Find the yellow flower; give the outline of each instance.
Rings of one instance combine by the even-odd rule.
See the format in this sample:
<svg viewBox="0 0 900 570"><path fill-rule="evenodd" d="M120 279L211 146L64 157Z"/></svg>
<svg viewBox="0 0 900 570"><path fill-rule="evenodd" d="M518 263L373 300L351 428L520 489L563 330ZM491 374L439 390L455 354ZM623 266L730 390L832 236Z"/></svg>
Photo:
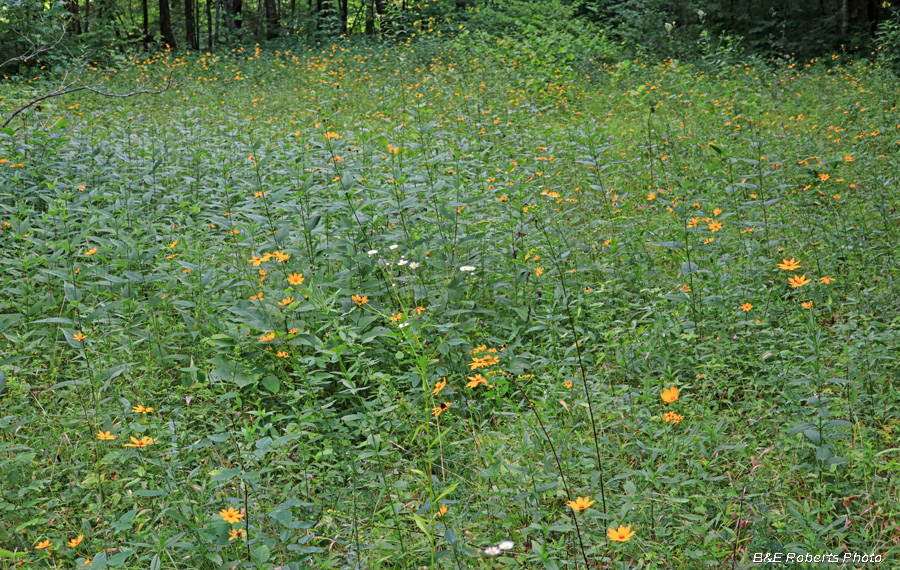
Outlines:
<svg viewBox="0 0 900 570"><path fill-rule="evenodd" d="M92 565L90 558L86 558L83 563L79 564L79 566L86 567L91 567Z"/></svg>
<svg viewBox="0 0 900 570"><path fill-rule="evenodd" d="M76 538L75 538L68 540L68 545L70 548L74 548L78 546L82 541L84 537L83 533Z"/></svg>
<svg viewBox="0 0 900 570"><path fill-rule="evenodd" d="M716 216L718 216L722 211L723 210L717 208L713 210L713 214Z"/></svg>
<svg viewBox="0 0 900 570"><path fill-rule="evenodd" d="M276 258L277 262L281 263L286 261L290 258L290 254L280 251L276 251L272 253L272 257Z"/></svg>
<svg viewBox="0 0 900 570"><path fill-rule="evenodd" d="M830 175L823 173L818 175L818 178L823 181L827 181L830 177Z"/></svg>
<svg viewBox="0 0 900 570"><path fill-rule="evenodd" d="M788 279L789 284L794 288L798 288L810 282L810 280L805 278L805 275L799 276L799 277L795 274L794 276Z"/></svg>
<svg viewBox="0 0 900 570"><path fill-rule="evenodd" d="M488 384L487 380L480 374L476 374L475 376L471 377L466 377L471 381L466 384L466 387L474 389L478 387L481 384Z"/></svg>
<svg viewBox="0 0 900 570"><path fill-rule="evenodd" d="M303 283L305 279L302 273L293 273L286 278L290 284L299 286Z"/></svg>
<svg viewBox="0 0 900 570"><path fill-rule="evenodd" d="M848 162L853 162L853 157L851 156L844 156L844 161L850 163Z"/></svg>
<svg viewBox="0 0 900 570"><path fill-rule="evenodd" d="M231 529L229 532L229 541L235 540L246 536L246 531L243 529Z"/></svg>
<svg viewBox="0 0 900 570"><path fill-rule="evenodd" d="M97 247L94 247L84 252L83 255L89 256L94 255L97 251Z"/></svg>
<svg viewBox="0 0 900 570"><path fill-rule="evenodd" d="M85 335L80 332L79 332L74 335L73 336L74 339L79 342L86 338L86 335Z"/></svg>
<svg viewBox="0 0 900 570"><path fill-rule="evenodd" d="M275 334L274 332L270 332L268 333L260 336L258 340L260 342L268 342L274 339L275 338Z"/></svg>
<svg viewBox="0 0 900 570"><path fill-rule="evenodd" d="M543 268L539 267L535 269L535 272L536 276L540 276L542 275L544 271Z"/></svg>
<svg viewBox="0 0 900 570"><path fill-rule="evenodd" d="M390 320L391 322L395 322L399 321L403 319L403 313L401 312L402 313L398 313L391 315Z"/></svg>
<svg viewBox="0 0 900 570"><path fill-rule="evenodd" d="M234 524L242 520L245 516L244 514L236 510L232 507L218 511L220 515L227 523Z"/></svg>
<svg viewBox="0 0 900 570"><path fill-rule="evenodd" d="M564 385L565 388L572 388L574 384L573 383L572 381L567 381Z"/></svg>
<svg viewBox="0 0 900 570"><path fill-rule="evenodd" d="M286 352L282 351L278 351L276 354L277 357L286 358L290 357L290 354Z"/></svg>
<svg viewBox="0 0 900 570"><path fill-rule="evenodd" d="M448 510L448 506L446 505L442 505L438 511L436 515L438 517L443 516Z"/></svg>
<svg viewBox="0 0 900 570"><path fill-rule="evenodd" d="M749 312L753 307L753 305L751 303L747 302L745 302L741 307L744 312Z"/></svg>
<svg viewBox="0 0 900 570"><path fill-rule="evenodd" d="M140 440L132 436L130 438L133 443L128 444L124 444L125 447L133 447L142 448L147 446L151 444L156 441L156 439L145 436Z"/></svg>
<svg viewBox="0 0 900 570"><path fill-rule="evenodd" d="M617 529L608 528L608 536L611 541L615 541L626 542L631 539L635 532L631 530L631 525L625 526L620 525Z"/></svg>
<svg viewBox="0 0 900 570"><path fill-rule="evenodd" d="M433 408L432 412L434 417L437 417L452 405L452 403L448 403L447 402L443 403L438 407Z"/></svg>
<svg viewBox="0 0 900 570"><path fill-rule="evenodd" d="M334 132L333 132L326 132L324 135L326 139L340 139L344 137Z"/></svg>
<svg viewBox="0 0 900 570"><path fill-rule="evenodd" d="M279 301L278 305L279 304L281 306L285 306L290 304L294 301L294 297L290 296L289 296Z"/></svg>
<svg viewBox="0 0 900 570"><path fill-rule="evenodd" d="M811 309L813 305L813 302L811 301L807 301L800 304L806 309Z"/></svg>
<svg viewBox="0 0 900 570"><path fill-rule="evenodd" d="M672 387L662 390L661 397L666 404L671 404L678 400L679 396L679 389L673 386Z"/></svg>
<svg viewBox="0 0 900 570"><path fill-rule="evenodd" d="M38 550L47 548L52 545L51 544L50 540L45 540L40 542L38 542L40 543L34 547Z"/></svg>
<svg viewBox="0 0 900 570"><path fill-rule="evenodd" d="M112 435L110 431L103 432L102 430L97 432L97 438L100 440L112 440L116 439L116 436Z"/></svg>
<svg viewBox="0 0 900 570"><path fill-rule="evenodd" d="M145 408L144 406L137 405L139 406L133 406L132 412L135 413L139 413L144 414L151 413L155 410L154 409L153 407L149 407Z"/></svg>
<svg viewBox="0 0 900 570"><path fill-rule="evenodd" d="M446 385L447 384L446 379L445 377L442 381L437 382L433 390L433 394L435 395L439 394Z"/></svg>
<svg viewBox="0 0 900 570"><path fill-rule="evenodd" d="M676 412L669 411L663 415L662 419L667 423L671 422L676 424L680 422L685 416L674 413Z"/></svg>
<svg viewBox="0 0 900 570"><path fill-rule="evenodd" d="M299 332L299 329L297 328L293 328L288 331L288 334L295 334Z"/></svg>
<svg viewBox="0 0 900 570"><path fill-rule="evenodd" d="M710 222L708 227L711 232L716 232L722 229L723 226L722 223L714 220L715 221Z"/></svg>
<svg viewBox="0 0 900 570"><path fill-rule="evenodd" d="M472 360L469 364L471 371L481 367L489 367L494 365L499 362L499 357L488 355L480 358L474 356Z"/></svg>
<svg viewBox="0 0 900 570"><path fill-rule="evenodd" d="M174 248L177 246L178 242L178 240L176 240L167 245L170 248Z"/></svg>
<svg viewBox="0 0 900 570"><path fill-rule="evenodd" d="M822 283L827 285L834 281L834 278L828 277L826 276L819 279Z"/></svg>
<svg viewBox="0 0 900 570"><path fill-rule="evenodd" d="M418 315L422 315L426 310L426 308L425 307L417 306L416 309Z"/></svg>
<svg viewBox="0 0 900 570"><path fill-rule="evenodd" d="M369 300L368 296L362 296L354 295L350 298L359 306L361 306L367 303Z"/></svg>
<svg viewBox="0 0 900 570"><path fill-rule="evenodd" d="M777 265L778 268L784 270L789 271L793 271L801 267L800 262L792 257L790 260L784 259L783 258L782 263Z"/></svg>
<svg viewBox="0 0 900 570"><path fill-rule="evenodd" d="M259 198L265 195L263 191L257 191L253 196L253 198Z"/></svg>
<svg viewBox="0 0 900 570"><path fill-rule="evenodd" d="M251 296L250 299L251 300L262 300L263 298L263 294L261 291L259 294Z"/></svg>
<svg viewBox="0 0 900 570"><path fill-rule="evenodd" d="M571 508L576 511L582 511L588 508L597 501L589 500L589 497L577 497L575 501L569 501L565 504Z"/></svg>

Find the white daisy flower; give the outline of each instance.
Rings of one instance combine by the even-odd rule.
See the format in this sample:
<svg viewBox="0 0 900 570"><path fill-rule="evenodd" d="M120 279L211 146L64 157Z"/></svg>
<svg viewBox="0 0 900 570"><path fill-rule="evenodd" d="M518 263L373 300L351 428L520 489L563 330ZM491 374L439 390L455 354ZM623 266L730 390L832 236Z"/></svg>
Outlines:
<svg viewBox="0 0 900 570"><path fill-rule="evenodd" d="M398 263L399 266L403 266L407 264L409 260L401 259Z"/></svg>
<svg viewBox="0 0 900 570"><path fill-rule="evenodd" d="M378 253L378 250L372 249L367 252L368 255L370 256L374 255Z"/></svg>
<svg viewBox="0 0 900 570"><path fill-rule="evenodd" d="M510 541L506 540L508 541L501 541L497 547L498 548L502 551L506 551L511 550L514 546L514 542Z"/></svg>
<svg viewBox="0 0 900 570"><path fill-rule="evenodd" d="M406 322L404 323L398 324L399 328L404 328L408 326L409 326L410 323Z"/></svg>
<svg viewBox="0 0 900 570"><path fill-rule="evenodd" d="M466 272L473 272L477 269L475 268L477 267L473 266L465 265L467 266L462 266L461 265L460 270Z"/></svg>
<svg viewBox="0 0 900 570"><path fill-rule="evenodd" d="M394 250L398 248L399 246L398 244L394 244L390 246L389 247L390 250Z"/></svg>
<svg viewBox="0 0 900 570"><path fill-rule="evenodd" d="M494 546L491 546L484 549L484 553L488 556L498 556L501 552L501 551L498 547Z"/></svg>
<svg viewBox="0 0 900 570"><path fill-rule="evenodd" d="M411 269L415 269L419 267L420 264L416 262L413 262L409 264L409 266Z"/></svg>

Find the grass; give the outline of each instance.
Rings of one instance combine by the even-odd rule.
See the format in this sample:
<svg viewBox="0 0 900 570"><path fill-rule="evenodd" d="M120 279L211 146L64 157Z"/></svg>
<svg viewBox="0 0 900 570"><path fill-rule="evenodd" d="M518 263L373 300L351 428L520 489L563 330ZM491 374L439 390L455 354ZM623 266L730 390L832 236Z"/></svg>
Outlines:
<svg viewBox="0 0 900 570"><path fill-rule="evenodd" d="M0 262L4 268L0 308L0 568L496 568L745 568L761 553L878 555L889 566L898 554L898 371L899 117L896 80L872 64L842 60L702 70L674 62L625 62L601 69L557 68L516 53L514 44L470 47L447 40L379 48L352 46L180 56L164 53L105 74L107 87L123 91L174 74L179 90L144 99L57 98L0 135ZM53 78L41 76L0 86L6 105Z"/></svg>

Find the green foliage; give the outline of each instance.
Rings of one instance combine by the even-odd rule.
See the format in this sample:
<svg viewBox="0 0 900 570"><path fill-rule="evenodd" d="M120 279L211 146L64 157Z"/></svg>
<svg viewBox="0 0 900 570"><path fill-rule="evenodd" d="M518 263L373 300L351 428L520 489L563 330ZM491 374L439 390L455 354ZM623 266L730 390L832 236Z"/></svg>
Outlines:
<svg viewBox="0 0 900 570"><path fill-rule="evenodd" d="M900 236L896 86L879 66L845 61L760 67L730 62L738 47L704 36L705 66L631 59L610 66L617 52L603 36L575 40L580 25L514 4L508 12L467 12L468 28L444 42L415 20L391 49L344 42L311 50L245 50L192 57L160 53L103 75L104 88L126 91L156 75L178 75L180 88L148 99L101 99L84 92L49 101L0 132L0 557L0 569L20 559L28 567L186 568L574 568L592 564L645 570L749 565L755 552L875 552L896 566L900 323L896 243ZM478 29L513 13L520 27L492 35ZM0 96L10 99L32 83L0 85ZM621 524L636 532L627 542L609 540ZM576 513L568 504L581 496L594 502Z"/></svg>

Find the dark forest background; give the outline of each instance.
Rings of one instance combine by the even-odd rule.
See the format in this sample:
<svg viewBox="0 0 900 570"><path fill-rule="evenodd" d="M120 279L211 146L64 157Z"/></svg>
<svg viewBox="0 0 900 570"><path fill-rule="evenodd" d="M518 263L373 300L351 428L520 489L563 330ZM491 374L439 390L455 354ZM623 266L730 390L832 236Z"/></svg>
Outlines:
<svg viewBox="0 0 900 570"><path fill-rule="evenodd" d="M664 58L721 60L746 56L812 58L835 53L877 54L890 61L895 58L899 11L891 2L870 0L819 0L799 2L780 0L685 0L673 2L658 0L261 0L68 0L61 2L26 0L0 0L0 63L7 62L2 71L9 76L28 59L50 61L86 55L95 59L112 54L166 48L181 51L207 51L259 43L266 47L285 47L302 43L328 42L338 38L379 39L468 33L509 36L558 34L553 48L568 58L615 59L636 54Z"/></svg>

